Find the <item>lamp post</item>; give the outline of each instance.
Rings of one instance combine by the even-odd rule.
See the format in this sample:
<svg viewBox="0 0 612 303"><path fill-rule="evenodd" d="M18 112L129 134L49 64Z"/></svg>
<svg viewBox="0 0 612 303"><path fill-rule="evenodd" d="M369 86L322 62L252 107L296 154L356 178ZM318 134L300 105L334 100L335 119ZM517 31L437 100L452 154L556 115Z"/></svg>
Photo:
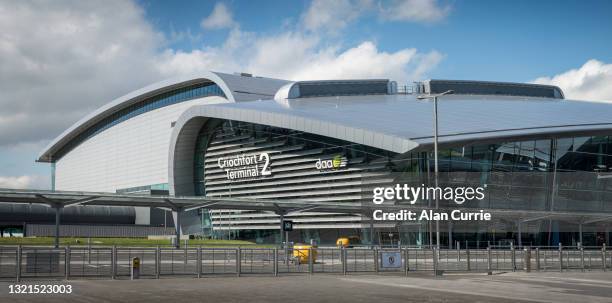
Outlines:
<svg viewBox="0 0 612 303"><path fill-rule="evenodd" d="M421 100L426 99L433 99L434 103L434 173L435 187L438 188L438 171L439 173L438 164L438 98L445 95L453 94L455 92L453 90L449 90L442 93L436 94L418 95L417 99ZM440 233L439 222L440 221L436 220L436 245L439 251L440 245ZM438 209L439 207L439 200L437 195L435 195L435 208Z"/></svg>

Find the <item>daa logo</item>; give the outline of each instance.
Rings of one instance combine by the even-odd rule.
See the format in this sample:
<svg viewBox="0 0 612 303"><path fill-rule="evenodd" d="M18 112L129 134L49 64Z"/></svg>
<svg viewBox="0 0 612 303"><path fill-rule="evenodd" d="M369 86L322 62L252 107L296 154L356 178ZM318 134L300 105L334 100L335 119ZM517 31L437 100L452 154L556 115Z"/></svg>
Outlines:
<svg viewBox="0 0 612 303"><path fill-rule="evenodd" d="M336 155L331 159L320 159L315 163L315 167L319 170L339 169L342 168L346 167L348 163L348 159L344 156L340 155Z"/></svg>

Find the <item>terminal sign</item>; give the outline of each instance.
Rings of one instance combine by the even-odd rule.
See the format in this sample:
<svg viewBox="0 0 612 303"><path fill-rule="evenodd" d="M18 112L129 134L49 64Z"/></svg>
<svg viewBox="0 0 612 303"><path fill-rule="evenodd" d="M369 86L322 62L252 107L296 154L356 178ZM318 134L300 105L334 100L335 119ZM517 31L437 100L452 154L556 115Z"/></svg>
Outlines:
<svg viewBox="0 0 612 303"><path fill-rule="evenodd" d="M268 153L258 153L260 154L244 155L240 155L226 158L222 157L218 159L218 166L226 171L226 176L228 180L242 179L247 178L254 178L271 175L270 164L270 157Z"/></svg>

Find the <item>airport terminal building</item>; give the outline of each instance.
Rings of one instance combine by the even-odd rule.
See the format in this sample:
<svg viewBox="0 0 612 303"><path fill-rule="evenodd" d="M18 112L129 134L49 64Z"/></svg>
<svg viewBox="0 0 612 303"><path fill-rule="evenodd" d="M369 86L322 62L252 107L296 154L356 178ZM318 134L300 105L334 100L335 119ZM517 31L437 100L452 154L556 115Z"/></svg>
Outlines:
<svg viewBox="0 0 612 303"><path fill-rule="evenodd" d="M466 203L462 207L505 211L492 222L461 229L444 225L444 240L505 242L515 238L517 224L525 242L536 245L577 242L573 232L564 232L563 227L579 224L585 233L584 243L595 245L609 242L608 220L592 220L589 214L612 214L612 155L612 104L567 100L559 88L532 84L437 80L423 81L407 88L385 79L309 81L290 81L235 74L210 72L160 82L120 97L80 120L51 142L37 160L51 164L54 190L167 195L314 201L358 204L364 201L363 191L379 184L386 184L403 175L420 176L429 181L433 170L433 101L417 97L453 90L454 94L440 97L438 104L440 173L469 173L472 182L487 184L489 191L485 200ZM187 234L201 234L208 237L250 239L261 243L278 241L279 216L272 212L215 210L213 207L182 213L182 231ZM317 240L324 243L343 235L356 235L369 243L368 220L358 214L341 214L304 211L286 216L295 223L291 238L297 241ZM111 222L150 226L168 226L172 224L164 210L144 208L107 208L110 213L88 216L94 224L99 216ZM401 240L403 244L418 245L430 243L431 226L427 224L380 224L376 234L379 242ZM548 212L557 214L525 220L524 214ZM83 212L97 207L81 206Z"/></svg>

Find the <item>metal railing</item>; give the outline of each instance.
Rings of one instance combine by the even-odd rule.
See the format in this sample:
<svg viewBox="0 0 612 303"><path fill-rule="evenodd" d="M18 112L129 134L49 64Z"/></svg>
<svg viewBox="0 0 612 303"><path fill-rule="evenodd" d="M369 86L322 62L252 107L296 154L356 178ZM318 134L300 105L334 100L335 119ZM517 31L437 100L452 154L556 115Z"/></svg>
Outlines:
<svg viewBox="0 0 612 303"><path fill-rule="evenodd" d="M250 248L220 248L194 247L178 249L164 247L148 248L101 247L68 247L60 248L13 246L0 247L0 279L15 279L60 278L64 279L90 277L111 278L129 277L133 258L138 258L140 262L140 276L154 278L162 276L185 275L198 277L220 275L243 275L258 274L267 275L332 273L336 274L367 273L390 273L431 272L437 274L450 271L455 272L541 271L594 270L605 271L612 268L612 252L606 247L567 247L505 248L489 247L485 249L475 249L397 248L364 247L352 248L321 247L304 249ZM389 267L383 256L393 259L395 266Z"/></svg>

